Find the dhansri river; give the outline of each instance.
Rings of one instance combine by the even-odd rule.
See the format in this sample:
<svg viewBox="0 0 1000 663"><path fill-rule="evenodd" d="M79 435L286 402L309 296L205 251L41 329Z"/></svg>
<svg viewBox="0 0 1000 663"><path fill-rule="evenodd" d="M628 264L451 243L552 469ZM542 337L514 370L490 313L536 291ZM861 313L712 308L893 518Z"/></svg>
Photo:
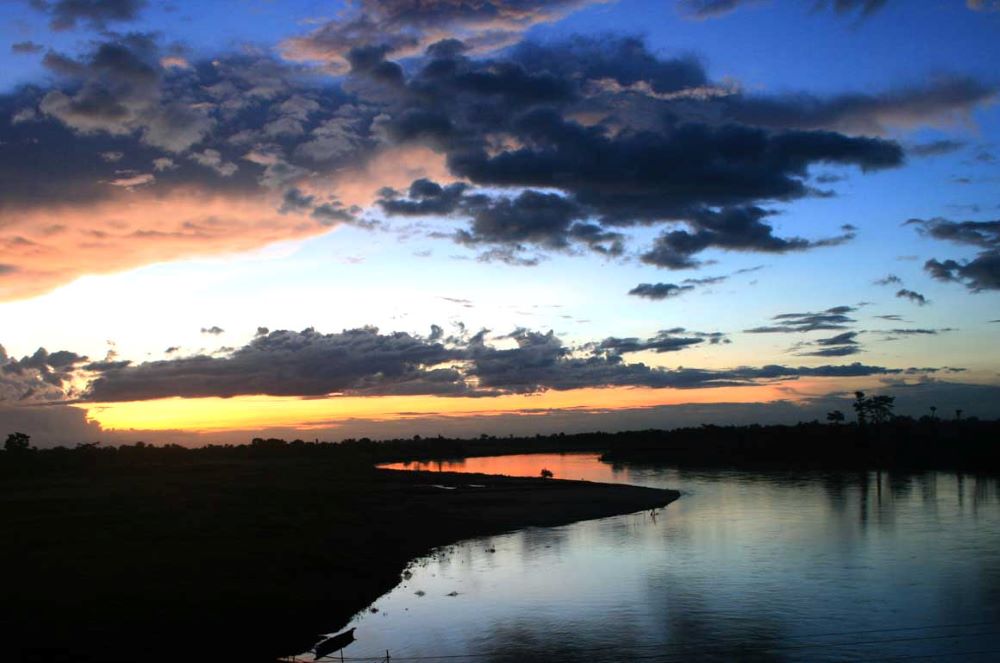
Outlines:
<svg viewBox="0 0 1000 663"><path fill-rule="evenodd" d="M764 472L611 466L592 454L548 454L475 458L450 462L398 464L386 467L533 476L548 468L556 477L679 489L683 497L663 509L465 541L413 562L402 583L352 620L357 640L344 651L346 660L391 655L391 661L683 661L1000 660L1000 485L996 479L950 473Z"/></svg>

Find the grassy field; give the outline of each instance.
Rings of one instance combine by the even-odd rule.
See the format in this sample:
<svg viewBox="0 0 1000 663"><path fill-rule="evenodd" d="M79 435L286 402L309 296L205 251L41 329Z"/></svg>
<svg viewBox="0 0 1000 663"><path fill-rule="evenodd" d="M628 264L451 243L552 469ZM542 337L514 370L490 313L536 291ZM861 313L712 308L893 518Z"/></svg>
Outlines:
<svg viewBox="0 0 1000 663"><path fill-rule="evenodd" d="M321 633L334 630L397 583L408 561L433 549L466 538L536 525L554 525L663 506L678 496L671 491L567 481L386 471L334 457L270 456L221 460L180 453L177 461L82 465L39 472L7 470L0 480L0 578L3 588L3 660L174 661L218 658L245 661L265 660L308 649ZM443 491L430 485L444 482L460 488ZM466 487L470 483L486 484L485 488Z"/></svg>

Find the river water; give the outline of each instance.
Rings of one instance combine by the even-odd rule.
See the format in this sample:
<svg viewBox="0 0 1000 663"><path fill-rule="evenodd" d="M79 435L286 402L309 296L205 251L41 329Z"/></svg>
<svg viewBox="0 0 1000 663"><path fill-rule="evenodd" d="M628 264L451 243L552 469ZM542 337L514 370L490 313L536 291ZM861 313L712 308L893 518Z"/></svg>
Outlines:
<svg viewBox="0 0 1000 663"><path fill-rule="evenodd" d="M996 479L946 473L907 474L863 472L812 473L613 467L592 454L552 454L474 458L455 462L399 464L387 467L534 476L546 467L558 477L679 489L683 496L665 509L467 541L415 561L403 583L351 620L358 640L344 651L347 659L392 655L392 661L509 661L1000 660L1000 486Z"/></svg>

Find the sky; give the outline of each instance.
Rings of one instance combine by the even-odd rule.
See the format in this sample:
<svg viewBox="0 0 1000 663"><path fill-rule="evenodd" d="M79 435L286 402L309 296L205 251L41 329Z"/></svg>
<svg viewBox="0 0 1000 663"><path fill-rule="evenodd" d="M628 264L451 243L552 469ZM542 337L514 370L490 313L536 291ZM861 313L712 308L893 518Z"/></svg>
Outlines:
<svg viewBox="0 0 1000 663"><path fill-rule="evenodd" d="M0 432L26 432L38 446L85 443L239 443L259 435L312 439L501 435L823 419L858 390L895 396L898 414L1000 417L1000 3L995 0L232 0L0 0L0 420Z"/></svg>

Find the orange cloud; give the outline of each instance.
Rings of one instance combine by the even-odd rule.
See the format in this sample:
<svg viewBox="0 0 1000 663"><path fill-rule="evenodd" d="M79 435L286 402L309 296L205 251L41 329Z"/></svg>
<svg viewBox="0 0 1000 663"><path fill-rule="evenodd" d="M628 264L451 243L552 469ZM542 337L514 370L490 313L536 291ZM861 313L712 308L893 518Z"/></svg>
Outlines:
<svg viewBox="0 0 1000 663"><path fill-rule="evenodd" d="M212 192L190 185L165 192L158 190L150 173L106 182L108 189L107 197L99 202L0 210L0 302L37 296L84 275L113 273L154 263L201 256L243 252L280 241L298 239L326 233L331 228L304 214L281 214L278 193L262 189L254 192L232 193ZM365 163L330 177L314 175L301 186L317 196L334 196L346 205L369 206L382 186L405 187L420 176L449 181L443 156L425 148L388 149Z"/></svg>
<svg viewBox="0 0 1000 663"><path fill-rule="evenodd" d="M83 275L116 272L152 263L209 254L245 251L276 241L304 237L324 232L325 228L307 219L278 213L276 204L263 195L238 197L207 193L193 189L179 189L160 195L136 188L123 190L106 201L96 204L21 210L4 215L0 238L6 269L0 276L0 301L36 296Z"/></svg>

